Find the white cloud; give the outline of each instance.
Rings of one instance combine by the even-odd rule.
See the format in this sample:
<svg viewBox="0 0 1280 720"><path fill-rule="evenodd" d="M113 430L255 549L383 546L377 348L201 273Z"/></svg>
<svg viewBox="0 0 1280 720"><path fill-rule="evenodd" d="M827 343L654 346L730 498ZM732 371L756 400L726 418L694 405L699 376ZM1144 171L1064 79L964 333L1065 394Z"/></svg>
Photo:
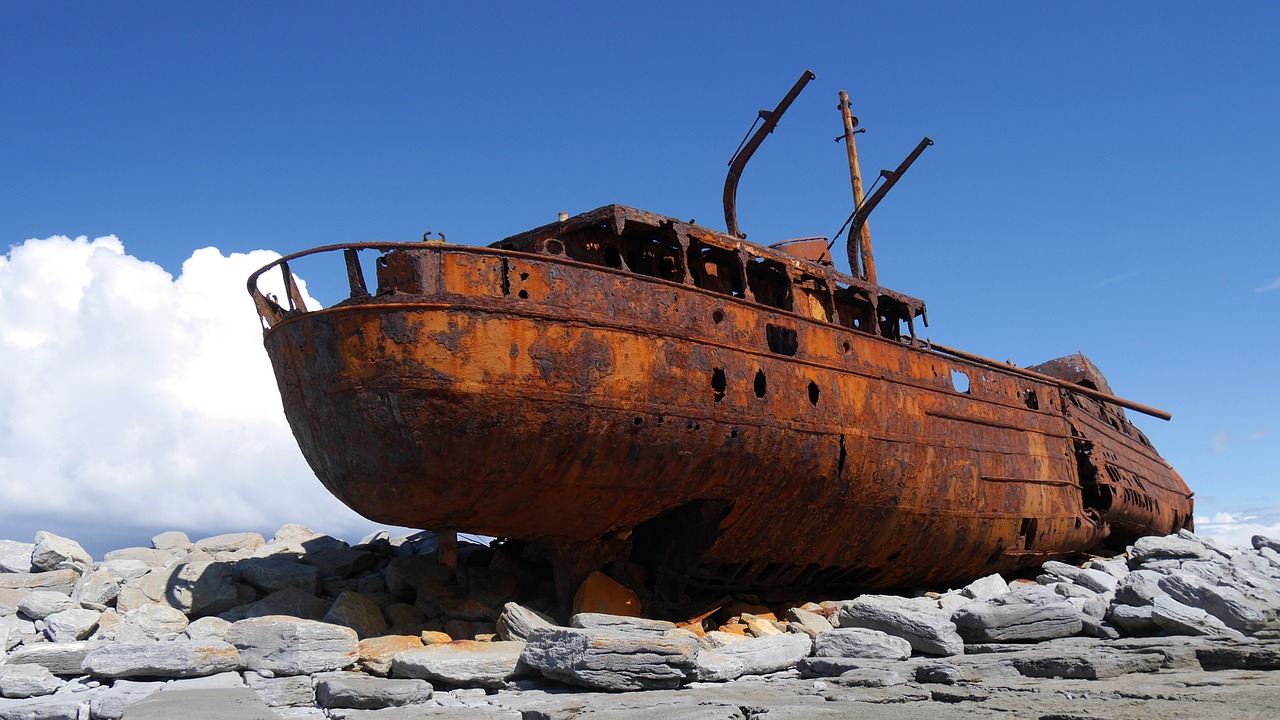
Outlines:
<svg viewBox="0 0 1280 720"><path fill-rule="evenodd" d="M1262 293L1280 289L1280 278L1277 279L1256 288L1255 287L1255 292Z"/></svg>
<svg viewBox="0 0 1280 720"><path fill-rule="evenodd" d="M279 257L269 250L224 256L215 248L198 249L185 263L176 280L159 266L130 256L116 237L29 240L0 257L0 422L0 535L8 537L8 528L29 528L46 518L74 537L74 527L156 527L189 530L272 529L285 522L300 522L334 534L361 532L372 525L342 506L323 489L303 460L284 418L253 304L243 286L249 272Z"/></svg>
<svg viewBox="0 0 1280 720"><path fill-rule="evenodd" d="M1252 547L1251 538L1255 535L1262 535L1273 538L1280 538L1280 506L1254 511L1230 512L1217 512L1210 516L1196 516L1195 521L1195 531L1198 535L1211 537L1228 546Z"/></svg>
<svg viewBox="0 0 1280 720"><path fill-rule="evenodd" d="M1231 447L1231 437L1227 432L1218 431L1212 433L1209 439L1210 451L1215 454L1220 454L1225 452Z"/></svg>

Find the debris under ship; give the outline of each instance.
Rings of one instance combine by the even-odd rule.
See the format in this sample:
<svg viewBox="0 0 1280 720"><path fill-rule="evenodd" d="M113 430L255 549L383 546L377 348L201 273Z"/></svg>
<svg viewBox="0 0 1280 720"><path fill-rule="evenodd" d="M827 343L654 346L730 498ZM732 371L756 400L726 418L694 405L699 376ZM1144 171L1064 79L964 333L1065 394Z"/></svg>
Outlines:
<svg viewBox="0 0 1280 720"><path fill-rule="evenodd" d="M254 273L249 280L289 423L307 461L327 490L360 514L376 522L435 529L446 539L463 530L529 544L554 558L558 590L570 593L586 572L602 568L634 582L636 564L647 571L648 595L665 596L890 589L963 582L993 572L1013 572L1101 546L1192 527L1192 492L1122 409L1169 415L1116 397L1090 360L1078 354L1026 369L927 342L917 333L927 317L923 301L878 285L866 217L930 142L927 137L873 195L864 196L847 94L841 91L841 109L855 205L848 227L849 275L835 270L826 238L806 238L766 247L746 241L736 219L735 189L746 162L810 78L807 71L734 156L724 188L727 233L619 205L606 206L476 248L439 242L338 244L288 255ZM330 308L308 309L288 263L313 253L342 258L351 295ZM260 292L257 281L268 270L284 278L284 300ZM376 254L376 287L369 290L358 253Z"/></svg>

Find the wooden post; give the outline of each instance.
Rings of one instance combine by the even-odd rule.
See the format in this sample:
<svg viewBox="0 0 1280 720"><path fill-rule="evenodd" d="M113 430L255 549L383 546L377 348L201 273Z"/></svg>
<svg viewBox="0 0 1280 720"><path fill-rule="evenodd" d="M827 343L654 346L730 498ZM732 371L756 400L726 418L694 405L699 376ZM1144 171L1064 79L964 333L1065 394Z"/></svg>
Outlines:
<svg viewBox="0 0 1280 720"><path fill-rule="evenodd" d="M839 92L841 110L845 132L845 139L856 211L863 204L864 192L854 135L855 121L852 115L848 94L844 89ZM864 222L859 229L857 242L851 236L847 245L847 254L852 272L873 284L878 284L868 225ZM861 272L857 269L858 258L861 258Z"/></svg>

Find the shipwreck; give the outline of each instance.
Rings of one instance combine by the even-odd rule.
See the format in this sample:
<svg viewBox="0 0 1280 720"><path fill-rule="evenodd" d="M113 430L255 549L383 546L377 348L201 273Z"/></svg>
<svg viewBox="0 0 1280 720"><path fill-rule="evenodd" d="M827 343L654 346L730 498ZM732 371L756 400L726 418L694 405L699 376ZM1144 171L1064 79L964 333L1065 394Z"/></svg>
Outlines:
<svg viewBox="0 0 1280 720"><path fill-rule="evenodd" d="M930 142L927 137L872 195L864 196L855 140L858 125L841 90L842 121L855 202L848 229L849 275L834 269L827 238L807 238L765 246L746 241L738 226L734 197L744 165L813 74L807 71L734 156L724 190L727 233L621 205L602 207L478 247L435 242L335 244L285 256L248 278L288 420L307 461L327 490L373 521L438 530L446 540L462 530L529 544L553 557L559 590L570 592L589 570L604 568L634 583L640 566L652 598L697 594L856 591L957 583L992 572L1008 572L1147 534L1167 534L1192 525L1192 492L1123 410L1169 415L1116 397L1088 358L1077 354L1026 369L927 342L919 334L927 318L924 301L878 285L866 217ZM313 254L327 254L345 266L350 296L329 308L307 308L289 263ZM257 282L267 272L280 273L286 289L282 299L262 293ZM359 253L376 255L375 286L368 286Z"/></svg>

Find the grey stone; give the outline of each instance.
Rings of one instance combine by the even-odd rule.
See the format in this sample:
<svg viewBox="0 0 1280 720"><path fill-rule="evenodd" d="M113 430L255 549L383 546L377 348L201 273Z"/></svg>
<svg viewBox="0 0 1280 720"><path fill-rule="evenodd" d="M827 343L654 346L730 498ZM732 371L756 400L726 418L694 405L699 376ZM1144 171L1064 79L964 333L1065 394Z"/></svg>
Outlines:
<svg viewBox="0 0 1280 720"><path fill-rule="evenodd" d="M341 577L348 577L371 568L376 564L380 557L377 553L351 548L341 541L327 536L319 536L306 544L306 551L301 560L318 568L322 577L336 576Z"/></svg>
<svg viewBox="0 0 1280 720"><path fill-rule="evenodd" d="M0 540L0 573L29 573L34 570L31 560L35 545L31 543L25 543L9 540Z"/></svg>
<svg viewBox="0 0 1280 720"><path fill-rule="evenodd" d="M1154 620L1154 607L1150 605L1137 606L1118 604L1113 604L1108 611L1107 619L1126 634L1131 635L1147 635L1159 632L1161 628Z"/></svg>
<svg viewBox="0 0 1280 720"><path fill-rule="evenodd" d="M58 611L44 618L45 628L45 633L49 640L55 643L63 643L83 640L89 636L97 626L102 613L98 611L79 608Z"/></svg>
<svg viewBox="0 0 1280 720"><path fill-rule="evenodd" d="M1103 595L1099 595L1084 602L1079 608L1082 614L1086 616L1098 620L1105 619L1107 611L1113 600L1109 593Z"/></svg>
<svg viewBox="0 0 1280 720"><path fill-rule="evenodd" d="M9 664L0 666L0 696L12 699L20 699L48 695L59 689L63 683L46 668L37 664Z"/></svg>
<svg viewBox="0 0 1280 720"><path fill-rule="evenodd" d="M347 627L283 616L269 616L238 621L227 631L226 640L238 648L243 666L248 669L269 671L277 675L296 675L342 669L353 665L358 657L358 640L355 632Z"/></svg>
<svg viewBox="0 0 1280 720"><path fill-rule="evenodd" d="M88 697L77 694L60 692L51 695L19 700L0 700L0 720L78 720L83 717L82 709L86 711L93 693L85 693Z"/></svg>
<svg viewBox="0 0 1280 720"><path fill-rule="evenodd" d="M1128 565L1123 557L1115 557L1111 558L1094 558L1085 563L1084 567L1088 569L1099 570L1108 573L1118 580L1121 579L1130 572Z"/></svg>
<svg viewBox="0 0 1280 720"><path fill-rule="evenodd" d="M249 687L233 688L205 688L189 689L167 688L133 704L124 713L123 720L173 720L177 718L198 718L202 720L279 720L281 716L275 713L263 703Z"/></svg>
<svg viewBox="0 0 1280 720"><path fill-rule="evenodd" d="M152 569L137 578L123 582L116 600L116 609L123 614L147 604L172 604L168 596L168 590L175 571L173 566Z"/></svg>
<svg viewBox="0 0 1280 720"><path fill-rule="evenodd" d="M183 635L194 641L209 640L225 640L226 633L230 628L232 623L217 617L204 617L190 622L182 631Z"/></svg>
<svg viewBox="0 0 1280 720"><path fill-rule="evenodd" d="M1046 650L1032 654L1012 657L1011 661L1021 674L1028 677L1047 678L1097 679L1113 677L1130 673L1155 672L1161 668L1163 658L1153 653L1123 653L1110 651L1103 648L1092 648L1079 651L1071 652L1060 649Z"/></svg>
<svg viewBox="0 0 1280 720"><path fill-rule="evenodd" d="M108 688L97 694L91 701L91 715L94 720L120 720L128 707L163 689L166 684L162 681L151 681L141 682L118 679Z"/></svg>
<svg viewBox="0 0 1280 720"><path fill-rule="evenodd" d="M700 648L713 650L742 642L747 642L754 639L750 636L720 631L708 631L697 639Z"/></svg>
<svg viewBox="0 0 1280 720"><path fill-rule="evenodd" d="M1114 639L1120 637L1120 633L1116 627L1107 623L1101 619L1085 614L1081 614L1080 619L1082 623L1082 627L1079 635L1087 637L1106 639Z"/></svg>
<svg viewBox="0 0 1280 720"><path fill-rule="evenodd" d="M312 620L320 620L327 612L331 603L315 596L295 590L282 590L254 602L236 607L219 614L220 618L233 622L251 618L283 615Z"/></svg>
<svg viewBox="0 0 1280 720"><path fill-rule="evenodd" d="M499 687L518 674L518 666L526 647L526 643L515 641L481 642L466 640L460 640L406 650L396 654L392 662L392 675L398 678L433 680L455 685L475 687ZM539 633L549 631L536 631L535 636Z"/></svg>
<svg viewBox="0 0 1280 720"><path fill-rule="evenodd" d="M727 681L746 675L761 675L792 668L812 651L813 642L808 635L801 633L788 633L757 638L711 650L703 648L697 652L695 663L696 676L702 681Z"/></svg>
<svg viewBox="0 0 1280 720"><path fill-rule="evenodd" d="M196 549L216 556L223 555L233 555L237 553L250 553L263 545L265 541L261 534L250 532L223 534L204 538L193 543Z"/></svg>
<svg viewBox="0 0 1280 720"><path fill-rule="evenodd" d="M179 609L159 604L149 604L127 612L122 616L125 623L138 627L147 638L161 640L170 640L175 638L185 630L189 623L187 617Z"/></svg>
<svg viewBox="0 0 1280 720"><path fill-rule="evenodd" d="M1050 574L1067 580L1097 593L1103 593L1115 591L1119 580L1105 571L1081 568L1057 561L1047 561L1042 566L1044 571Z"/></svg>
<svg viewBox="0 0 1280 720"><path fill-rule="evenodd" d="M981 601L976 601L957 610L952 616L957 632L968 643L1020 641L1038 641L1073 635L1081 631L1082 625L1080 614L1071 603L1058 600L1056 594L1046 589L1032 588Z"/></svg>
<svg viewBox="0 0 1280 720"><path fill-rule="evenodd" d="M1152 561L1172 559L1205 559L1213 557L1214 553L1200 543L1173 535L1164 537L1150 536L1140 538L1130 547L1129 552L1131 564L1147 564Z"/></svg>
<svg viewBox="0 0 1280 720"><path fill-rule="evenodd" d="M901 673L896 670L885 668L855 668L839 675L832 681L837 684L850 687L882 688L905 684L907 680Z"/></svg>
<svg viewBox="0 0 1280 720"><path fill-rule="evenodd" d="M535 631L530 637L521 660L549 678L576 685L607 690L631 690L679 687L692 672L699 645L692 634L676 631L665 633L554 628Z"/></svg>
<svg viewBox="0 0 1280 720"><path fill-rule="evenodd" d="M84 656L82 667L85 672L98 677L156 677L177 678L196 677L217 674L236 669L241 661L236 649L225 642L207 641L195 643L185 639L170 641L156 641L139 643L125 642L99 643Z"/></svg>
<svg viewBox="0 0 1280 720"><path fill-rule="evenodd" d="M265 704L271 707L313 707L317 698L312 677L304 675L266 678L251 672L245 674L245 681Z"/></svg>
<svg viewBox="0 0 1280 720"><path fill-rule="evenodd" d="M1000 574L991 574L973 581L960 590L961 594L968 598L981 600L1005 594L1010 590L1008 584Z"/></svg>
<svg viewBox="0 0 1280 720"><path fill-rule="evenodd" d="M185 550L193 545L186 533L178 531L167 531L156 535L151 538L151 544L152 548L166 551L181 550Z"/></svg>
<svg viewBox="0 0 1280 720"><path fill-rule="evenodd" d="M800 675L804 677L836 677L852 670L867 667L877 667L876 661L870 661L864 658L826 657L812 656L802 659L797 663L796 668Z"/></svg>
<svg viewBox="0 0 1280 720"><path fill-rule="evenodd" d="M388 626L380 608L371 599L358 592L349 590L340 593L322 619L326 622L345 626L354 629L360 639L380 635L386 631Z"/></svg>
<svg viewBox="0 0 1280 720"><path fill-rule="evenodd" d="M1264 548L1268 548L1275 552L1280 552L1280 541L1263 535L1254 535L1251 539L1251 544L1255 549L1260 550Z"/></svg>
<svg viewBox="0 0 1280 720"><path fill-rule="evenodd" d="M601 613L579 613L572 616L570 623L570 627L582 629L613 630L621 632L637 632L661 635L675 628L675 624L667 621L613 615Z"/></svg>
<svg viewBox="0 0 1280 720"><path fill-rule="evenodd" d="M78 603L87 608L101 611L113 604L120 591L120 582L106 568L100 568L84 575L75 587L72 596Z"/></svg>
<svg viewBox="0 0 1280 720"><path fill-rule="evenodd" d="M787 618L793 630L797 629L807 634L812 638L816 638L819 634L835 629L826 616L800 608L790 608L787 613Z"/></svg>
<svg viewBox="0 0 1280 720"><path fill-rule="evenodd" d="M35 547L32 554L31 563L34 568L41 571L70 570L82 575L93 570L94 562L92 558L78 543L73 540L40 530L35 537Z"/></svg>
<svg viewBox="0 0 1280 720"><path fill-rule="evenodd" d="M121 559L106 560L102 563L100 569L109 573L111 577L121 584L140 578L153 569L151 566L139 560L130 558L119 558Z"/></svg>
<svg viewBox="0 0 1280 720"><path fill-rule="evenodd" d="M0 590L48 590L60 592L67 595L71 594L79 578L79 573L70 569L61 569L44 572L22 573L0 573Z"/></svg>
<svg viewBox="0 0 1280 720"><path fill-rule="evenodd" d="M165 591L168 603L193 618L216 614L229 610L238 604L238 595L233 582L234 570L231 564L223 562L191 561L177 565Z"/></svg>
<svg viewBox="0 0 1280 720"><path fill-rule="evenodd" d="M320 677L315 684L317 703L323 708L377 709L419 704L430 700L434 689L428 681L420 679L387 679L371 677L355 673L338 676Z"/></svg>
<svg viewBox="0 0 1280 720"><path fill-rule="evenodd" d="M1167 632L1174 634L1199 635L1219 635L1243 640L1243 635L1237 631L1226 626L1222 621L1199 608L1195 608L1179 602L1168 596L1156 598L1153 604L1152 617L1153 621Z"/></svg>
<svg viewBox="0 0 1280 720"><path fill-rule="evenodd" d="M546 615L525 607L514 602L507 602L496 623L498 636L503 640L512 641L525 641L534 630L556 627L557 625L553 619Z"/></svg>
<svg viewBox="0 0 1280 720"><path fill-rule="evenodd" d="M107 567L127 561L144 563L149 569L155 569L170 565L177 561L181 555L173 551L151 548L134 547L118 549L108 552L103 556L103 566Z"/></svg>
<svg viewBox="0 0 1280 720"><path fill-rule="evenodd" d="M96 648L109 646L109 644L84 641L67 643L49 643L19 646L7 657L7 662L11 664L33 663L43 666L56 675L81 675L83 661L88 652Z"/></svg>
<svg viewBox="0 0 1280 720"><path fill-rule="evenodd" d="M917 666L915 674L915 681L921 683L951 685L967 679L963 671L957 666L944 663L927 663Z"/></svg>
<svg viewBox="0 0 1280 720"><path fill-rule="evenodd" d="M1159 585L1159 580L1165 575L1151 570L1140 569L1129 573L1119 582L1115 595L1115 601L1124 605L1139 606L1151 605L1157 597L1167 594Z"/></svg>
<svg viewBox="0 0 1280 720"><path fill-rule="evenodd" d="M919 652L936 655L954 655L963 653L964 642L956 631L956 627L942 610L932 610L910 600L893 596L865 595L842 605L838 617L838 627L862 627L885 632L905 639Z"/></svg>
<svg viewBox="0 0 1280 720"><path fill-rule="evenodd" d="M243 581L268 594L287 589L293 589L313 595L319 592L321 575L318 568L292 559L277 557L256 557L240 561L237 566L240 577Z"/></svg>
<svg viewBox="0 0 1280 720"><path fill-rule="evenodd" d="M872 658L881 659L904 660L910 657L913 649L909 641L881 631L857 627L842 627L818 634L814 644L814 655L826 657Z"/></svg>
<svg viewBox="0 0 1280 720"><path fill-rule="evenodd" d="M1264 610L1248 600L1238 591L1229 587L1213 585L1198 577L1180 574L1164 577L1158 585L1174 599L1186 605L1202 609L1220 620L1229 627L1246 633L1261 629L1268 623Z"/></svg>
<svg viewBox="0 0 1280 720"><path fill-rule="evenodd" d="M1280 670L1280 647L1239 644L1216 644L1202 646L1195 649L1198 661L1207 670L1234 669L1249 670Z"/></svg>
<svg viewBox="0 0 1280 720"><path fill-rule="evenodd" d="M72 609L79 609L80 605L67 594L56 591L46 590L36 590L30 592L18 603L17 610L27 617L33 620L41 620L54 613Z"/></svg>

